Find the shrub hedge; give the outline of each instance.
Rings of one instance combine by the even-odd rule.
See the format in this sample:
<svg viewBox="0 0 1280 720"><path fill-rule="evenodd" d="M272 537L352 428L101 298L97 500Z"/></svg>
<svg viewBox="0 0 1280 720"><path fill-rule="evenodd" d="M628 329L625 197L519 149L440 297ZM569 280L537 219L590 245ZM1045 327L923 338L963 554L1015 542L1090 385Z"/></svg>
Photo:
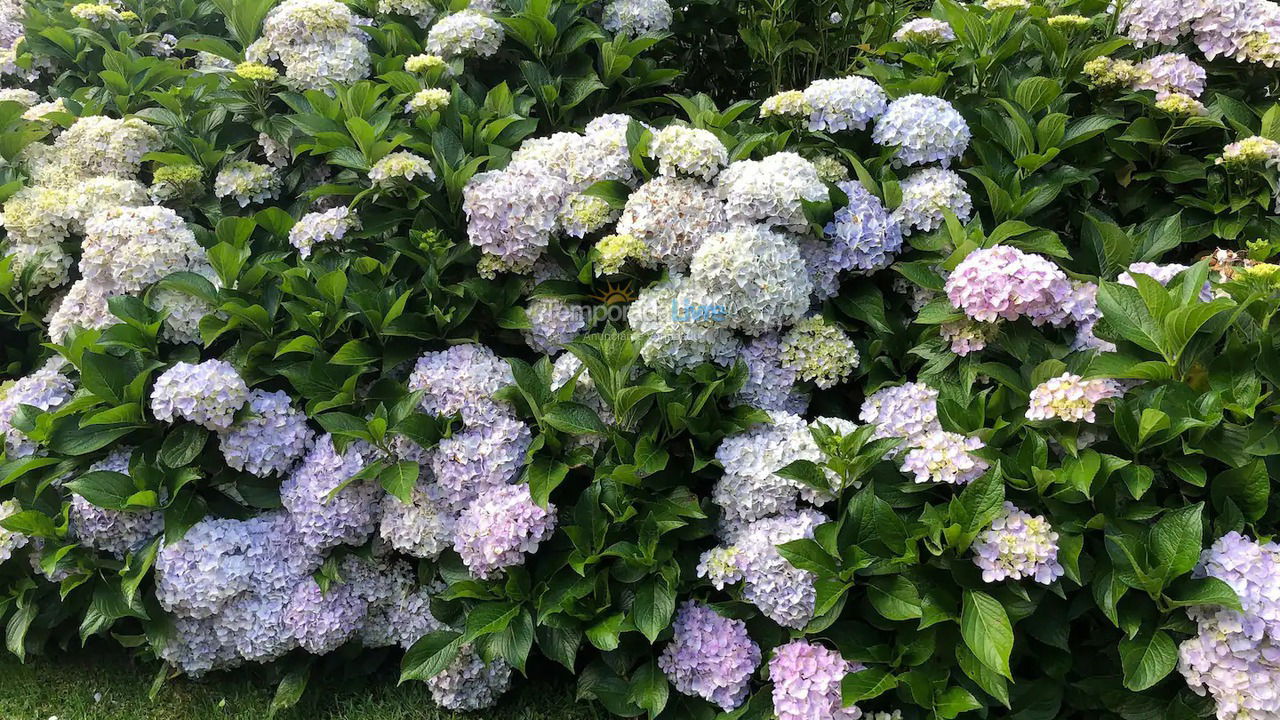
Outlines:
<svg viewBox="0 0 1280 720"><path fill-rule="evenodd" d="M1277 185L1280 162L1280 7L1268 0L925 3L659 0L109 0L103 4L4 0L0 4L0 199L0 361L9 380L0 391L0 611L9 650L20 657L102 635L157 661L157 680L235 668L277 680L276 708L296 703L312 678L393 664L452 709L488 708L536 662L576 676L578 697L621 717L702 718L1280 718L1280 561L1270 477L1280 451L1273 392L1280 375Z"/></svg>

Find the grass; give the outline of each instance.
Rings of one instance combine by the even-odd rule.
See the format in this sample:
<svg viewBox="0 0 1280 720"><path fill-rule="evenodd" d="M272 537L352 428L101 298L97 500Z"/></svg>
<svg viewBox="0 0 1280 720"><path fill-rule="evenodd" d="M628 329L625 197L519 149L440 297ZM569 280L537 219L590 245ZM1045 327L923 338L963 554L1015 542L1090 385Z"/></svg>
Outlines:
<svg viewBox="0 0 1280 720"><path fill-rule="evenodd" d="M134 661L116 651L100 650L28 659L25 665L6 652L0 660L0 720L177 720L265 720L275 688L235 673L219 674L198 682L183 677L165 684L154 701L147 697L157 666ZM602 711L574 702L572 688L565 681L515 678L514 689L506 695L498 708L470 714L453 713L436 708L425 685L415 681L399 686L389 670L359 682L316 687L321 681L313 677L307 693L296 708L277 714L278 720L549 720L602 720L606 717Z"/></svg>

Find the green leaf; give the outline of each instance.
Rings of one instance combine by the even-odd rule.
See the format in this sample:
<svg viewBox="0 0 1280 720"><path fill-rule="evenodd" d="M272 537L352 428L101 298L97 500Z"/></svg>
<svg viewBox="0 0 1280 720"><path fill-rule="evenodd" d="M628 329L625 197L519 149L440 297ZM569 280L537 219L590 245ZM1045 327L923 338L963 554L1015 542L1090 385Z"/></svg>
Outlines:
<svg viewBox="0 0 1280 720"><path fill-rule="evenodd" d="M468 615L466 623L466 631L463 637L465 642L471 642L482 636L503 631L519 612L520 606L514 603L498 602L480 604Z"/></svg>
<svg viewBox="0 0 1280 720"><path fill-rule="evenodd" d="M569 468L566 464L543 456L538 456L526 467L525 476L533 501L541 507L546 507L551 493L561 484L567 475Z"/></svg>
<svg viewBox="0 0 1280 720"><path fill-rule="evenodd" d="M376 348L368 343L357 340L351 340L344 344L333 356L330 360L333 365L352 366L359 366L372 364L380 361L382 357Z"/></svg>
<svg viewBox="0 0 1280 720"><path fill-rule="evenodd" d="M1124 676L1124 686L1136 692L1148 689L1172 672L1177 662L1177 648L1173 640L1164 631L1157 631L1148 636L1140 636L1134 639L1123 638L1119 645L1119 649Z"/></svg>
<svg viewBox="0 0 1280 720"><path fill-rule="evenodd" d="M1012 679L1009 662L1013 646L1013 636L1012 627L1003 605L993 597L980 591L966 590L963 597L961 621L961 630L964 643L984 666L1006 678Z"/></svg>
<svg viewBox="0 0 1280 720"><path fill-rule="evenodd" d="M583 404L569 401L563 401L550 406L544 414L544 418L549 425L558 430L575 435L602 434L608 430L594 410Z"/></svg>
<svg viewBox="0 0 1280 720"><path fill-rule="evenodd" d="M180 426L168 435L163 442L158 455L159 461L168 468L175 468L186 466L196 459L205 446L210 433L206 429L192 423L188 423Z"/></svg>
<svg viewBox="0 0 1280 720"><path fill-rule="evenodd" d="M676 594L675 589L663 574L654 574L645 579L637 590L632 609L633 620L636 627L652 643L656 641L660 633L668 627L676 605Z"/></svg>
<svg viewBox="0 0 1280 720"><path fill-rule="evenodd" d="M412 503L414 490L420 473L420 467L417 462L409 461L400 461L385 468L379 475L379 482L385 490L406 504Z"/></svg>
<svg viewBox="0 0 1280 720"><path fill-rule="evenodd" d="M421 638L402 657L400 683L410 679L425 681L442 672L457 656L464 643L462 634L449 630L433 632Z"/></svg>
<svg viewBox="0 0 1280 720"><path fill-rule="evenodd" d="M1227 583L1215 577L1193 578L1188 577L1180 580L1165 591L1165 599L1171 607L1203 606L1218 606L1234 610L1238 612L1242 611L1238 595Z"/></svg>
<svg viewBox="0 0 1280 720"><path fill-rule="evenodd" d="M637 706L647 711L649 719L653 719L665 708L669 695L669 684L666 676L657 665L656 661L651 660L640 666L632 676L632 683L629 699Z"/></svg>
<svg viewBox="0 0 1280 720"><path fill-rule="evenodd" d="M295 706L301 698L308 684L310 665L308 664L294 670L285 675L281 680L277 687L268 711L268 720L274 718L278 712Z"/></svg>
<svg viewBox="0 0 1280 720"><path fill-rule="evenodd" d="M889 620L902 621L921 618L922 614L922 603L919 592L914 584L903 576L899 575L888 579L878 578L868 584L868 598L874 608L882 615Z"/></svg>
<svg viewBox="0 0 1280 720"><path fill-rule="evenodd" d="M1268 507L1271 482L1264 461L1258 459L1240 467L1230 469L1216 476L1210 485L1211 497L1215 506L1222 507L1229 501L1234 503L1246 520L1256 521L1262 518Z"/></svg>
<svg viewBox="0 0 1280 720"><path fill-rule="evenodd" d="M97 507L114 510L121 510L127 506L129 497L138 491L132 479L127 475L117 472L101 470L86 473L66 484L67 488Z"/></svg>
<svg viewBox="0 0 1280 720"><path fill-rule="evenodd" d="M883 669L877 668L868 668L845 675L841 684L843 706L849 706L858 702L876 697L897 687L898 682L896 677Z"/></svg>
<svg viewBox="0 0 1280 720"><path fill-rule="evenodd" d="M1202 548L1203 522L1202 516L1204 504L1198 503L1194 505L1171 510L1162 515L1150 532L1150 550L1157 569L1162 571L1166 583L1191 571L1196 565Z"/></svg>

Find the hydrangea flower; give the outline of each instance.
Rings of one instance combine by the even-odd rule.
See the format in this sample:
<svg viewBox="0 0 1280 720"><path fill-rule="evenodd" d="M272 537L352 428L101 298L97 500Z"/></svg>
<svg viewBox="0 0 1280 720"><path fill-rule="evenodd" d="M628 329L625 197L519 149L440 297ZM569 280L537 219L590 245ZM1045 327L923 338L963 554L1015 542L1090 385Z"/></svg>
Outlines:
<svg viewBox="0 0 1280 720"><path fill-rule="evenodd" d="M628 261L635 261L642 265L652 265L652 260L649 248L645 243L633 235L627 234L613 234L600 239L594 246L594 276L598 276L618 274Z"/></svg>
<svg viewBox="0 0 1280 720"><path fill-rule="evenodd" d="M922 383L913 382L901 385L882 388L867 398L861 406L859 418L862 422L876 426L872 439L891 437L905 438L908 446L918 438L942 429L938 419L937 403L938 391Z"/></svg>
<svg viewBox="0 0 1280 720"><path fill-rule="evenodd" d="M902 468L905 473L914 474L915 483L931 482L953 484L967 484L981 475L988 469L989 463L971 453L982 448L984 444L980 439L942 430L935 430L913 438L912 447L904 454Z"/></svg>
<svg viewBox="0 0 1280 720"><path fill-rule="evenodd" d="M717 197L714 189L694 179L665 176L659 176L637 188L628 198L616 228L618 235L634 237L648 247L648 255L677 272L685 271L694 254L704 239L728 229L724 202Z"/></svg>
<svg viewBox="0 0 1280 720"><path fill-rule="evenodd" d="M539 352L553 357L563 350L565 346L580 334L587 326L587 308L582 305L570 303L562 298L548 297L537 297L531 301L526 311L531 327L523 332L527 344Z"/></svg>
<svg viewBox="0 0 1280 720"><path fill-rule="evenodd" d="M0 385L0 437L4 438L2 448L10 459L17 459L35 454L38 448L22 431L13 425L13 421L21 406L28 405L44 411L55 410L70 399L75 389L71 381L61 372L65 363L60 356L53 356L39 368L21 379Z"/></svg>
<svg viewBox="0 0 1280 720"><path fill-rule="evenodd" d="M413 18L419 27L425 29L436 15L436 9L429 0L378 0L377 11L383 14L397 14Z"/></svg>
<svg viewBox="0 0 1280 720"><path fill-rule="evenodd" d="M710 608L695 601L687 601L679 609L673 624L674 636L659 658L658 664L677 691L687 695L702 697L728 712L741 705L749 691L750 679L761 659L760 647L748 636L745 622L722 617Z"/></svg>
<svg viewBox="0 0 1280 720"><path fill-rule="evenodd" d="M428 54L416 54L406 58L404 68L407 72L422 74L439 71L440 72L446 71L448 67L447 61L442 57L438 55Z"/></svg>
<svg viewBox="0 0 1280 720"><path fill-rule="evenodd" d="M717 177L717 189L726 206L726 216L731 224L749 224L758 222L803 231L808 225L801 200L818 201L827 199L828 193L813 164L794 152L780 152L759 160L742 160L733 163Z"/></svg>
<svg viewBox="0 0 1280 720"><path fill-rule="evenodd" d="M23 548L29 540L25 535L0 527L0 565L12 557L14 551ZM23 510L16 499L10 499L0 502L0 520L7 518Z"/></svg>
<svg viewBox="0 0 1280 720"><path fill-rule="evenodd" d="M469 241L487 254L496 257L511 269L527 271L542 254L560 225L560 212L570 191L568 182L554 174L520 172L509 170L480 173L471 179L464 190L463 208L468 220L467 229Z"/></svg>
<svg viewBox="0 0 1280 720"><path fill-rule="evenodd" d="M917 94L910 94L893 101L877 121L873 133L873 140L882 146L898 146L898 151L893 160L895 166L924 164L937 161L944 168L949 166L952 160L959 158L968 146L971 134L965 119L949 102L941 98Z"/></svg>
<svg viewBox="0 0 1280 720"><path fill-rule="evenodd" d="M248 401L249 392L247 386L231 364L221 360L213 359L197 364L181 362L175 364L157 378L152 392L151 407L157 419L166 422L174 422L176 417L189 420L211 430L223 431L231 427L235 415Z"/></svg>
<svg viewBox="0 0 1280 720"><path fill-rule="evenodd" d="M814 718L833 720L857 720L864 715L857 706L845 706L841 697L841 684L845 675L863 668L860 664L844 660L839 653L801 639L792 641L775 649L769 664L769 675L773 685L772 695L774 711L779 720L810 720Z"/></svg>
<svg viewBox="0 0 1280 720"><path fill-rule="evenodd" d="M816 600L815 578L812 573L796 568L777 551L777 545L800 539L812 539L817 526L828 522L828 518L816 510L791 511L755 521L733 530L729 535L734 553L734 561L742 576L742 598L756 606L769 618L780 625L795 629L803 628L813 618Z"/></svg>
<svg viewBox="0 0 1280 720"><path fill-rule="evenodd" d="M505 35L501 24L487 15L470 9L466 9L447 15L439 20L429 31L426 44L426 50L447 60L464 56L487 57L496 54L504 39Z"/></svg>
<svg viewBox="0 0 1280 720"><path fill-rule="evenodd" d="M649 156L659 160L659 171L664 175L686 175L710 181L728 161L728 150L715 134L707 130L691 128L681 125L670 125L653 135L648 150Z"/></svg>
<svg viewBox="0 0 1280 720"><path fill-rule="evenodd" d="M824 227L824 234L831 242L831 257L834 267L841 271L855 270L870 273L886 268L892 261L893 255L901 250L903 240L901 228L891 217L880 201L858 182L842 182L837 185L848 199L848 203L836 211L832 220Z"/></svg>
<svg viewBox="0 0 1280 720"><path fill-rule="evenodd" d="M486 664L472 646L464 645L455 658L444 670L426 681L434 702L449 710L470 711L493 707L510 686L511 668L505 661L498 659Z"/></svg>
<svg viewBox="0 0 1280 720"><path fill-rule="evenodd" d="M408 383L410 391L425 390L421 403L423 411L431 415L446 416L461 413L465 422L471 423L483 420L499 412L497 403L492 397L500 388L514 383L510 367L487 347L477 344L461 344L442 351L425 353L418 359Z"/></svg>
<svg viewBox="0 0 1280 720"><path fill-rule="evenodd" d="M947 22L927 17L913 19L906 22L894 33L893 38L901 42L912 42L920 44L936 44L955 40L955 32Z"/></svg>
<svg viewBox="0 0 1280 720"><path fill-rule="evenodd" d="M1078 375L1066 373L1044 382L1032 390L1026 417L1032 420L1058 419L1069 422L1096 422L1095 407L1098 402L1120 396L1123 392L1115 382L1102 379L1084 380Z"/></svg>
<svg viewBox="0 0 1280 720"><path fill-rule="evenodd" d="M549 538L555 527L555 507L551 505L544 509L532 501L527 484L498 486L482 492L472 505L464 511L457 521L455 548L472 574L483 580L502 573L504 569L521 564L525 554L536 552L539 544Z"/></svg>
<svg viewBox="0 0 1280 720"><path fill-rule="evenodd" d="M628 320L633 331L643 337L641 355L647 364L677 370L690 369L704 362L731 363L739 345L727 323L706 313L693 318L679 308L694 306L706 309L714 306L705 289L689 278L673 273L666 281L645 288L630 306Z"/></svg>
<svg viewBox="0 0 1280 720"><path fill-rule="evenodd" d="M962 222L967 222L973 211L971 199L965 188L964 180L953 171L930 167L915 172L901 183L902 201L891 215L891 219L898 223L904 236L910 235L913 229L927 232L941 226L944 221L943 209L950 210Z"/></svg>
<svg viewBox="0 0 1280 720"><path fill-rule="evenodd" d="M1191 268L1188 266L1175 263L1161 264L1146 262L1137 262L1129 265L1126 271L1118 276L1116 282L1120 284L1132 287L1137 287L1136 282L1131 274L1139 274L1146 275L1162 285L1167 285L1175 276ZM1211 285L1207 280L1203 285L1198 296L1202 302L1210 302L1213 298L1213 291Z"/></svg>
<svg viewBox="0 0 1280 720"><path fill-rule="evenodd" d="M574 193L569 196L560 212L559 221L565 233L571 237L582 238L603 228L618 217L619 211L615 210L604 198L583 193Z"/></svg>
<svg viewBox="0 0 1280 720"><path fill-rule="evenodd" d="M804 91L796 90L789 90L780 92L764 100L761 106L760 117L807 117L813 110L806 100Z"/></svg>
<svg viewBox="0 0 1280 720"><path fill-rule="evenodd" d="M207 263L204 251L196 241L194 234L174 211L160 206L144 207L120 207L97 214L87 222L80 268L83 277L109 294L138 294L148 286L174 272L194 270Z"/></svg>
<svg viewBox="0 0 1280 720"><path fill-rule="evenodd" d="M368 602L357 594L353 585L343 583L332 583L323 591L313 578L305 578L294 588L284 615L285 621L301 647L314 654L321 655L333 651L357 634L368 610Z"/></svg>
<svg viewBox="0 0 1280 720"><path fill-rule="evenodd" d="M984 582L992 583L1007 579L1018 580L1030 578L1046 586L1065 573L1058 559L1058 536L1043 517L1030 515L1006 501L1002 514L996 517L988 528L980 533L973 546L975 564L981 569Z"/></svg>
<svg viewBox="0 0 1280 720"><path fill-rule="evenodd" d="M298 467L285 479L280 488L281 502L292 518L301 543L309 550L318 552L342 544L358 545L363 543L375 529L380 487L375 483L362 480L348 483L367 464L366 449L357 444L340 453L335 449L331 436L327 434L318 439Z"/></svg>
<svg viewBox="0 0 1280 720"><path fill-rule="evenodd" d="M285 67L285 83L298 90L321 90L332 93L332 83L351 84L367 76L371 57L366 46L367 35L361 28L368 22L353 13L347 5L336 0L285 0L268 13L262 25L262 36L245 49L245 60L266 65L277 60Z"/></svg>
<svg viewBox="0 0 1280 720"><path fill-rule="evenodd" d="M1181 117L1207 116L1208 110L1201 102L1187 95L1175 92L1167 94L1155 102L1155 108L1174 116Z"/></svg>
<svg viewBox="0 0 1280 720"><path fill-rule="evenodd" d="M793 509L800 498L817 501L826 499L813 488L798 481L777 475L777 471L798 460L821 462L824 458L805 421L800 417L781 412L770 412L772 424L765 424L725 438L716 451L716 457L725 471L713 489L712 499L722 510L726 522L732 525L751 522Z"/></svg>
<svg viewBox="0 0 1280 720"><path fill-rule="evenodd" d="M243 62L236 65L234 72L238 76L245 79L257 82L274 82L279 76L279 72L273 67L259 63L251 62Z"/></svg>
<svg viewBox="0 0 1280 720"><path fill-rule="evenodd" d="M985 323L970 321L960 321L942 324L939 328L942 338L947 341L952 352L961 357L965 357L972 353L979 352L985 348L989 340L999 328L998 323Z"/></svg>
<svg viewBox="0 0 1280 720"><path fill-rule="evenodd" d="M441 88L426 88L417 92L407 103L405 107L406 112L413 113L431 113L441 110L449 105L451 97L449 91Z"/></svg>
<svg viewBox="0 0 1280 720"><path fill-rule="evenodd" d="M376 162L369 170L369 178L375 187L392 187L396 181L412 182L417 176L422 176L428 181L434 181L436 176L429 162L424 158L416 154L404 151L399 151L388 154Z"/></svg>
<svg viewBox="0 0 1280 720"><path fill-rule="evenodd" d="M429 480L420 479L412 493L411 502L407 503L388 493L383 499L379 529L379 536L395 549L415 557L434 559L444 550L451 546L454 533L455 514L445 505L441 497L442 491Z"/></svg>
<svg viewBox="0 0 1280 720"><path fill-rule="evenodd" d="M1063 306L1074 290L1071 280L1051 260L1006 245L973 250L947 278L945 289L950 303L974 320L989 323L1002 319L1011 321L1026 316L1035 325L1051 324L1060 327L1071 319Z"/></svg>
<svg viewBox="0 0 1280 720"><path fill-rule="evenodd" d="M778 411L794 415L803 414L808 407L809 397L794 386L798 375L795 368L784 364L781 338L777 332L765 334L753 339L744 346L739 356L746 366L747 378L735 398L739 401L767 411Z"/></svg>
<svg viewBox="0 0 1280 720"><path fill-rule="evenodd" d="M233 597L249 589L254 569L247 554L253 541L244 523L238 520L206 518L188 529L181 539L161 547L155 561L156 596L162 608L183 617L205 618L215 614Z"/></svg>
<svg viewBox="0 0 1280 720"><path fill-rule="evenodd" d="M482 422L470 422L466 430L441 440L431 459L431 466L443 502L455 510L463 510L485 491L512 482L524 464L525 455L532 439L528 426L506 413L496 413Z"/></svg>
<svg viewBox="0 0 1280 720"><path fill-rule="evenodd" d="M253 416L237 423L219 436L220 448L229 467L263 477L276 473L285 474L297 459L306 452L314 437L314 433L307 424L305 414L293 408L288 394L281 391L269 392L255 389L249 393L248 402Z"/></svg>
<svg viewBox="0 0 1280 720"><path fill-rule="evenodd" d="M760 225L735 227L705 240L694 255L690 268L692 279L705 291L705 305L723 308L725 319L730 326L755 335L772 330L799 319L808 308L812 286L798 244L791 238Z"/></svg>
<svg viewBox="0 0 1280 720"><path fill-rule="evenodd" d="M82 278L73 284L61 301L57 302L46 319L50 339L58 343L64 343L69 338L73 328L99 329L115 323L117 319L110 313L105 289L96 283Z"/></svg>
<svg viewBox="0 0 1280 720"><path fill-rule="evenodd" d="M1137 69L1140 74L1133 87L1137 90L1155 90L1158 99L1164 98L1174 93L1183 94L1197 99L1205 89L1206 71L1183 53L1165 53L1139 63Z"/></svg>
<svg viewBox="0 0 1280 720"><path fill-rule="evenodd" d="M302 216L289 231L289 240L291 245L298 249L300 258L309 258L316 244L335 242L343 239L348 232L358 229L360 225L359 218L351 214L349 208L344 205L321 212L312 212Z"/></svg>
<svg viewBox="0 0 1280 720"><path fill-rule="evenodd" d="M856 347L850 338L840 327L828 322L819 314L799 322L782 337L781 356L783 365L794 370L798 378L815 384L819 388L828 390L848 378L859 363L859 355Z"/></svg>
<svg viewBox="0 0 1280 720"><path fill-rule="evenodd" d="M657 33L665 31L670 27L673 17L672 8L667 0L611 0L604 6L602 23L603 27L611 32L635 35L646 33Z"/></svg>
<svg viewBox="0 0 1280 720"><path fill-rule="evenodd" d="M278 196L281 186L281 181L275 170L269 166L246 161L234 161L223 166L215 178L214 195L220 198L232 197L241 208L255 202L260 203Z"/></svg>
<svg viewBox="0 0 1280 720"><path fill-rule="evenodd" d="M809 109L808 129L812 131L837 132L847 130L864 130L869 122L880 116L885 110L887 99L883 90L872 80L855 76L841 78L817 80L804 90L804 99Z"/></svg>
<svg viewBox="0 0 1280 720"><path fill-rule="evenodd" d="M69 511L69 525L71 534L84 546L109 553L122 560L128 553L163 530L164 526L163 514L157 510L114 510L97 507L80 495L72 495ZM118 448L103 459L90 466L87 472L106 471L128 475L132 448Z"/></svg>
<svg viewBox="0 0 1280 720"><path fill-rule="evenodd" d="M95 176L108 176L131 179L137 175L145 154L163 148L163 137L158 130L139 118L118 119L95 115L80 118L56 139L52 153L42 167L32 167L33 177L39 184L57 184L58 180L69 178L84 179Z"/></svg>

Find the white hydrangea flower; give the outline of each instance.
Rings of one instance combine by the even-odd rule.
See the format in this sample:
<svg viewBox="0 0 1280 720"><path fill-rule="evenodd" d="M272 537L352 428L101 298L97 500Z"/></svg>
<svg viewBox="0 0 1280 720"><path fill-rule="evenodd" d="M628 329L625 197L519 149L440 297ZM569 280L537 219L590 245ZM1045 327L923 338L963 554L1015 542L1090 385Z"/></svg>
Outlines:
<svg viewBox="0 0 1280 720"><path fill-rule="evenodd" d="M605 29L615 33L624 33L633 35L662 32L669 28L673 19L672 8L667 0L610 0L603 10L602 24Z"/></svg>
<svg viewBox="0 0 1280 720"><path fill-rule="evenodd" d="M910 235L913 229L927 232L941 226L944 221L943 208L951 211L964 223L972 216L973 206L962 177L951 170L930 167L917 171L901 183L902 203L891 213L891 219L898 223L904 236Z"/></svg>
<svg viewBox="0 0 1280 720"><path fill-rule="evenodd" d="M684 174L710 181L728 161L728 151L718 137L710 131L678 125L671 125L654 134L648 149L649 156L659 160L659 170L664 175Z"/></svg>
<svg viewBox="0 0 1280 720"><path fill-rule="evenodd" d="M656 260L676 271L684 271L704 239L728 229L724 203L711 187L693 179L667 176L659 176L642 185L629 196L616 228L617 234L633 236L643 243Z"/></svg>
<svg viewBox="0 0 1280 720"><path fill-rule="evenodd" d="M254 202L260 203L278 196L281 188L281 180L274 168L267 165L245 161L235 161L224 165L215 178L214 193L219 198L232 197L242 209Z"/></svg>
<svg viewBox="0 0 1280 720"><path fill-rule="evenodd" d="M138 294L147 286L174 272L190 270L205 264L205 253L184 221L172 210L160 206L124 207L105 211L91 218L87 224L80 269L84 278L95 283L110 294Z"/></svg>
<svg viewBox="0 0 1280 720"><path fill-rule="evenodd" d="M630 306L628 316L631 328L644 338L640 353L648 364L678 370L689 369L707 361L729 364L737 353L739 345L727 323L721 318L717 320L709 310L696 317L678 316L677 308L699 306L705 310L710 307L705 290L686 277L672 275L667 281L645 288Z"/></svg>
<svg viewBox="0 0 1280 720"><path fill-rule="evenodd" d="M300 258L308 258L316 244L335 242L343 239L347 233L359 228L359 217L351 214L348 206L340 206L325 211L308 213L298 220L289 231L289 243L298 249Z"/></svg>
<svg viewBox="0 0 1280 720"><path fill-rule="evenodd" d="M866 78L851 76L842 78L817 80L804 90L804 98L810 113L808 126L811 131L825 131L830 132L865 129L868 123L881 115L885 110L887 98L883 90L874 82Z"/></svg>
<svg viewBox="0 0 1280 720"><path fill-rule="evenodd" d="M715 182L720 196L725 202L727 219L734 224L748 224L758 222L802 231L808 227L808 221L804 213L802 200L817 201L828 199L828 192L813 163L793 152L780 152L760 160L743 160L733 163L721 173Z"/></svg>
<svg viewBox="0 0 1280 720"><path fill-rule="evenodd" d="M368 35L360 28L369 22L353 14L348 6L337 0L285 0L270 11L264 21L261 38L246 48L245 60L265 64L278 60L285 68L285 83L297 89L332 91L332 83L350 84L368 76L370 56L365 43Z"/></svg>
<svg viewBox="0 0 1280 720"><path fill-rule="evenodd" d="M429 31L426 44L427 51L448 59L467 56L488 57L496 54L504 39L505 35L501 24L487 15L472 9L467 9L442 17Z"/></svg>
<svg viewBox="0 0 1280 720"><path fill-rule="evenodd" d="M369 171L369 178L375 186L384 187L390 187L395 181L400 180L411 182L418 176L422 176L428 181L434 181L436 176L429 162L424 158L416 154L404 151L390 153L377 161Z"/></svg>
<svg viewBox="0 0 1280 720"><path fill-rule="evenodd" d="M798 320L808 308L812 287L804 259L795 239L758 225L733 227L706 240L695 254L691 264L691 277L704 291L706 304L722 307L729 326L753 334L760 334Z"/></svg>

